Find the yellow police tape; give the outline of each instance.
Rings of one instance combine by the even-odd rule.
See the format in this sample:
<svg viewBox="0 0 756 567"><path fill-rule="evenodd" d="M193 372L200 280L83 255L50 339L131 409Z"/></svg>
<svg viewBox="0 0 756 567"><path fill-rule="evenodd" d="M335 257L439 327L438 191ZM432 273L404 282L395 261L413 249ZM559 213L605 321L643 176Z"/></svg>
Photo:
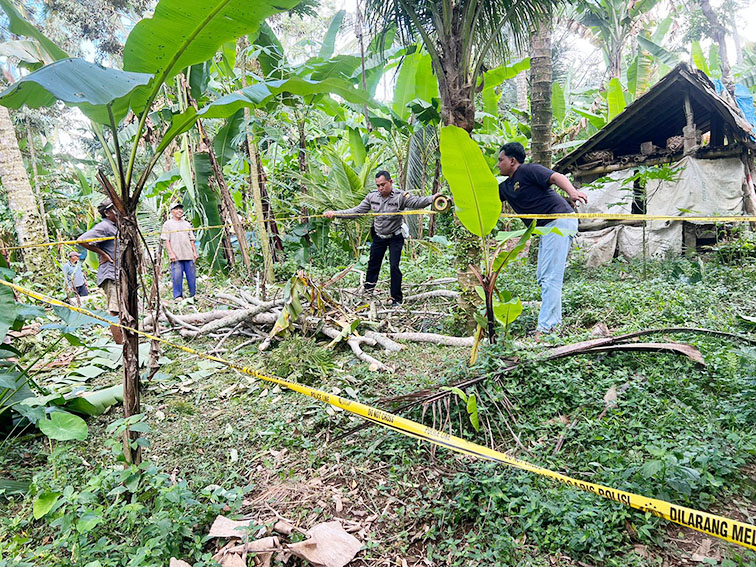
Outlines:
<svg viewBox="0 0 756 567"><path fill-rule="evenodd" d="M540 219L553 220L564 218L642 221L669 221L706 222L756 222L756 216L679 216L632 214L586 213L533 214L501 213L500 218ZM376 216L404 216L430 214L436 214L446 212L451 205L451 201L443 195L439 195L437 206L440 210L411 210L391 212L370 212L351 215L343 218L354 218ZM17 250L38 247L45 247L61 245L74 245L85 243L111 240L115 237L103 237L94 239L80 240L68 240L44 243L37 243L5 247L0 247L2 251ZM234 223L187 228L163 232L150 232L146 236L154 236L171 233L201 231L229 227L233 227ZM267 222L271 220L276 222L317 218L327 218L322 214L314 214L286 217L278 217L262 221ZM245 221L236 224L247 225L252 224L256 221Z"/></svg>
<svg viewBox="0 0 756 567"><path fill-rule="evenodd" d="M717 216L699 216L695 215L689 216L656 215L640 214L586 213L537 214L502 213L499 218L542 219L553 220L563 218L592 219L617 220L644 221L676 221L699 222L756 222L756 216L727 215Z"/></svg>
<svg viewBox="0 0 756 567"><path fill-rule="evenodd" d="M112 240L116 237L102 237L93 239L77 240L66 240L53 242L39 243L32 243L23 245L0 247L0 251L18 250L39 247L46 247L62 245L76 245L84 243L97 242ZM169 231L158 231L145 233L145 236L155 236L175 233L200 231L232 227L238 224L243 226L255 223L256 221L250 220L237 223L204 226L181 229L177 229ZM429 210L406 210L408 211L386 212L379 213L373 212L361 213L348 216L347 218L351 218L377 216L401 216L431 214L436 214L437 211ZM279 222L283 221L309 219L312 218L327 218L322 214L315 214L286 217L277 217L269 219L264 219L263 222L274 221Z"/></svg>
<svg viewBox="0 0 756 567"><path fill-rule="evenodd" d="M250 376L279 385L359 416L367 420L406 435L471 456L500 463L556 480L572 487L577 488L727 541L756 550L756 526L652 498L573 478L529 463L427 426L346 398L321 391L289 380L263 374L254 369L236 364L219 357L202 353L194 349L176 344L146 332L117 324L120 328L205 359L217 362ZM0 279L1 284L27 296L49 304L66 308L112 325L111 321L88 311Z"/></svg>

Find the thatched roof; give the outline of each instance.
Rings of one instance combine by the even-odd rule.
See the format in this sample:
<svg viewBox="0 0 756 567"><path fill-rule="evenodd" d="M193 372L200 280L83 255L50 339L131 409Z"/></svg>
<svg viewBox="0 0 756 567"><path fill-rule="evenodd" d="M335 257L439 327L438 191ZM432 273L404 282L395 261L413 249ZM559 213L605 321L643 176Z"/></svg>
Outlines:
<svg viewBox="0 0 756 567"><path fill-rule="evenodd" d="M615 156L638 153L641 143L650 141L663 149L668 138L681 135L686 122L684 107L684 93L689 94L696 127L703 132L710 131L713 120L721 120L730 127L734 138L746 147L756 149L752 127L723 97L717 94L714 85L704 73L681 62L646 93L631 104L620 114L582 145L555 164L554 169L564 172L573 169L588 152L599 150L612 150Z"/></svg>

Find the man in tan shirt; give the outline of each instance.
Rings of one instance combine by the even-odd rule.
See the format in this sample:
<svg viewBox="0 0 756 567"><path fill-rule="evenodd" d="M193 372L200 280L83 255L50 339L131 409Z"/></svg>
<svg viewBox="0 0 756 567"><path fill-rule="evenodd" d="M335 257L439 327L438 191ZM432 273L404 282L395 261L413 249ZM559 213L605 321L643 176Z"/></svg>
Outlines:
<svg viewBox="0 0 756 567"><path fill-rule="evenodd" d="M196 290L196 273L195 262L198 258L195 246L195 238L192 225L183 218L183 206L179 202L172 204L170 211L170 218L163 224L161 238L165 242L171 264L171 276L174 299L183 300L183 278L185 273L189 291L189 297L194 297Z"/></svg>

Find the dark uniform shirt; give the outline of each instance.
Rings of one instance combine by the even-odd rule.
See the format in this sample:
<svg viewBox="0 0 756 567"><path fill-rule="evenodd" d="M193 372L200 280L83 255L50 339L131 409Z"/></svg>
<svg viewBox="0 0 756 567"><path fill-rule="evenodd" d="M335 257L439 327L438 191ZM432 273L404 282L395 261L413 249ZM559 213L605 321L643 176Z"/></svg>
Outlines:
<svg viewBox="0 0 756 567"><path fill-rule="evenodd" d="M555 172L539 164L529 163L520 165L512 176L503 181L499 186L499 195L502 202L507 201L517 214L549 214L574 213L573 209L567 200L551 187L550 178ZM537 226L542 226L551 221L545 219L537 219ZM526 226L530 225L533 219L522 219Z"/></svg>
<svg viewBox="0 0 756 567"><path fill-rule="evenodd" d="M433 202L433 196L413 196L408 193L393 189L390 195L384 198L377 190L369 192L361 203L355 207L345 210L333 211L337 217L348 217L371 212L377 213L401 211L405 209L417 209L426 207ZM403 219L403 215L374 216L373 227L379 237L388 238L400 232Z"/></svg>

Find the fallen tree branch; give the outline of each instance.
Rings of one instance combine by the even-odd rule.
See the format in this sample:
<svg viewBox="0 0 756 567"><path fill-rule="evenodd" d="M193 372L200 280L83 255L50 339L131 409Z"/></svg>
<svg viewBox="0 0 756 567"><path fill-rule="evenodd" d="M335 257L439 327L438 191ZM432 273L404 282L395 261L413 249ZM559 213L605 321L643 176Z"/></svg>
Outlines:
<svg viewBox="0 0 756 567"><path fill-rule="evenodd" d="M407 296L404 297L403 302L406 303L411 303L427 299L440 297L445 298L456 298L459 296L459 292L451 290L436 290L432 291L429 291Z"/></svg>
<svg viewBox="0 0 756 567"><path fill-rule="evenodd" d="M701 328L675 327L644 330L611 337L607 337L566 345L553 349L548 355L511 363L498 371L499 375L509 372L521 366L553 360L573 355L590 353L603 350L619 341L626 340L644 335L666 333L700 333L737 339L750 344L756 344L756 340L741 335ZM381 403L394 403L404 401L408 402L395 409L394 413L402 412L420 404L429 404L452 395L451 390L430 389L426 388L406 395L383 399ZM697 362L704 360L699 351L689 345L675 345L682 348L676 352L686 356ZM463 390L481 382L491 375L487 374L449 385ZM334 441L342 439L352 434L372 426L372 423L366 422L336 437ZM631 343L617 346L628 347L624 350L639 350ZM698 354L693 358L687 353L681 350L694 349ZM394 338L402 333L394 333L389 335ZM655 350L670 350L667 348ZM623 350L616 347L615 350Z"/></svg>
<svg viewBox="0 0 756 567"><path fill-rule="evenodd" d="M651 352L668 352L683 355L700 365L705 366L705 362L701 353L698 349L689 345L677 343L630 343L628 344L600 346L591 348L589 352L620 351L631 351L633 350Z"/></svg>
<svg viewBox="0 0 756 567"><path fill-rule="evenodd" d="M360 360L368 364L371 371L379 370L385 372L391 373L395 370L387 366L378 360L365 353L360 347L360 342L356 337L347 339L347 342L356 357Z"/></svg>
<svg viewBox="0 0 756 567"><path fill-rule="evenodd" d="M422 342L448 346L463 347L473 347L474 337L455 337L431 333L386 333L387 336L393 339L415 342Z"/></svg>
<svg viewBox="0 0 756 567"><path fill-rule="evenodd" d="M374 331L369 330L364 333L365 337L373 339L377 343L382 346L386 350L392 352L397 352L403 349L403 345L400 344L394 341L385 335Z"/></svg>
<svg viewBox="0 0 756 567"><path fill-rule="evenodd" d="M198 330L194 334L186 333L185 336L196 336L202 334L206 334L224 328L233 326L246 320L252 320L258 315L271 310L283 304L283 300L276 300L263 303L252 308L239 310L235 310L233 314L207 323Z"/></svg>
<svg viewBox="0 0 756 567"><path fill-rule="evenodd" d="M258 303L252 303L248 302L245 298L241 297L241 298L231 294L221 293L215 293L216 297L236 304L242 308L247 309L252 305L256 305Z"/></svg>

